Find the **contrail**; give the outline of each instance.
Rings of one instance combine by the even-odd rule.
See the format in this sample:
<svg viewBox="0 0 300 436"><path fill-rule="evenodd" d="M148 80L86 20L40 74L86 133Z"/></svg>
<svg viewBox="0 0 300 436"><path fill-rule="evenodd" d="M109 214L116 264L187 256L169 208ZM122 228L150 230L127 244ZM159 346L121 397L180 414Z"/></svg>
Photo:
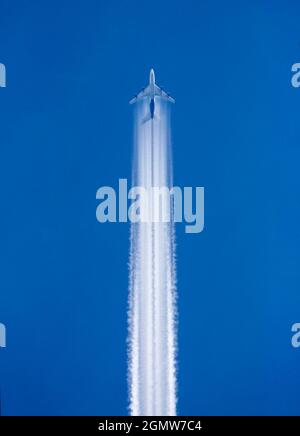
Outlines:
<svg viewBox="0 0 300 436"><path fill-rule="evenodd" d="M164 416L176 415L176 283L173 209L170 205L170 197L162 195L158 198L148 197L147 205L142 203L146 200L140 195L141 209L145 207L149 213L148 220L131 224L130 247L129 319L129 375L130 409L131 415ZM149 85L131 101L134 105L134 149L132 178L133 186L143 187L149 192L153 187L172 189L172 160L170 118L170 102L175 101L155 84L154 70L151 70ZM170 210L170 221L164 223L159 214L164 210ZM150 213L152 217L160 217L158 220L149 219Z"/></svg>

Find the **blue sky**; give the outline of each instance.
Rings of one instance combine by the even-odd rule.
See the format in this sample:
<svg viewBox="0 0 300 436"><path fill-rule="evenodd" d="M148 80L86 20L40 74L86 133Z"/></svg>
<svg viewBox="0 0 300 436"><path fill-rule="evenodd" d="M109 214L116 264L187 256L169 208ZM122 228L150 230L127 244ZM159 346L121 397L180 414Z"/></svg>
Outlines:
<svg viewBox="0 0 300 436"><path fill-rule="evenodd" d="M7 327L7 349L0 349L0 379L3 414L47 414L122 415L127 413L126 358L126 327L129 233L128 224L100 224L95 220L96 190L103 185L117 186L118 178L131 177L132 109L127 102L147 81L150 68L155 67L157 82L177 98L173 113L173 133L175 183L181 186L205 186L205 231L197 235L186 235L183 225L177 225L179 317L179 414L299 414L299 376L300 352L290 346L292 323L300 322L299 181L300 138L299 119L299 91L290 85L292 63L300 62L299 5L297 1L135 1L1 1L0 5L0 61L7 66L7 89L0 89L0 188L1 192L0 261L0 319Z"/></svg>

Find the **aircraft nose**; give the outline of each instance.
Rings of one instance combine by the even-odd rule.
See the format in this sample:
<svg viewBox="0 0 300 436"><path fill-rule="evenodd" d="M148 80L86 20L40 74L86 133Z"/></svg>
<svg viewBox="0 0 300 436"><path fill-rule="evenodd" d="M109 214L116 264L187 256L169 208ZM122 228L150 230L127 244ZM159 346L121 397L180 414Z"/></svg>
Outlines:
<svg viewBox="0 0 300 436"><path fill-rule="evenodd" d="M150 71L149 82L151 83L155 83L155 75L154 70L152 67Z"/></svg>

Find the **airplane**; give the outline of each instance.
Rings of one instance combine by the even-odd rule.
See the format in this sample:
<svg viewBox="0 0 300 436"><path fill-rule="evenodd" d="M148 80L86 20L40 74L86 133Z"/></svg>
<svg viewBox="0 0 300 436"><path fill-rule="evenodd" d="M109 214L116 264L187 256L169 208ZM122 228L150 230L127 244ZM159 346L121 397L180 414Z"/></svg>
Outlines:
<svg viewBox="0 0 300 436"><path fill-rule="evenodd" d="M149 81L149 85L141 90L139 94L138 94L132 99L131 99L129 103L132 104L144 98L149 98L150 100L149 107L150 113L150 117L146 121L149 119L154 119L155 115L155 99L158 97L164 99L173 103L175 103L175 100L167 93L155 83L155 74L153 68L150 70Z"/></svg>

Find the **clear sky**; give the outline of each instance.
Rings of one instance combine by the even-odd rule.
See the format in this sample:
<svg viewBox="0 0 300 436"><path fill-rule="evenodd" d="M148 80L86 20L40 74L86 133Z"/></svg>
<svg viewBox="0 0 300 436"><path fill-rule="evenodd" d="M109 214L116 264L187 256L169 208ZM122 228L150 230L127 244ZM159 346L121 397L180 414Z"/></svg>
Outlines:
<svg viewBox="0 0 300 436"><path fill-rule="evenodd" d="M0 61L7 66L7 89L0 88L0 321L7 326L7 349L0 349L0 378L3 414L52 414L121 415L127 413L126 356L126 327L129 233L128 224L101 224L96 221L96 190L103 185L117 186L118 178L131 177L132 109L128 104L129 99L147 83L150 68L155 67L157 82L176 98L173 114L173 134L175 183L181 186L205 186L205 231L196 235L185 234L183 225L177 225L179 317L179 413L184 415L227 414L299 414L300 350L291 348L291 324L300 321L300 240L299 171L300 149L299 106L300 90L291 87L291 65L300 61L299 2L295 0L209 1L144 1L54 0L50 2L0 0Z"/></svg>

